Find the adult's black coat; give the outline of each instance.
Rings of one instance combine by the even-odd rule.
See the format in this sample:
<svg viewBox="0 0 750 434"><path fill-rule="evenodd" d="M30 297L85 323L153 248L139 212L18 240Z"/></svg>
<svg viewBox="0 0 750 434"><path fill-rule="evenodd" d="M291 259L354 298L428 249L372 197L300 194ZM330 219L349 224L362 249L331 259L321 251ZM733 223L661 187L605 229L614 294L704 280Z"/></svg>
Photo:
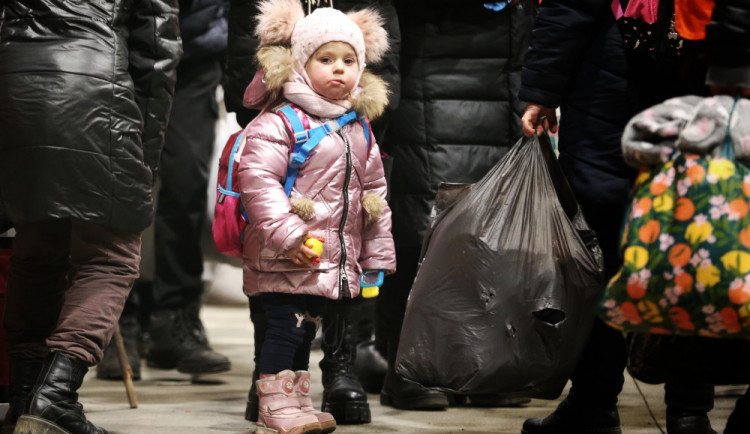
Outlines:
<svg viewBox="0 0 750 434"><path fill-rule="evenodd" d="M54 218L74 218L122 230L139 231L148 226L153 211L152 184L159 159L174 86L174 71L181 54L176 0L116 0L112 1L24 0L4 0L0 10L0 180L0 212L16 224Z"/></svg>
<svg viewBox="0 0 750 434"><path fill-rule="evenodd" d="M389 117L389 126L383 141L383 149L394 158L390 204L393 214L393 234L397 248L419 249L428 224L433 203L439 182L473 183L481 179L521 136L520 117L524 107L517 96L523 57L528 44L528 37L534 21L535 1L522 1L497 12L488 9L483 1L422 1L404 0L395 2L401 31L400 69L401 73L400 99L397 108Z"/></svg>

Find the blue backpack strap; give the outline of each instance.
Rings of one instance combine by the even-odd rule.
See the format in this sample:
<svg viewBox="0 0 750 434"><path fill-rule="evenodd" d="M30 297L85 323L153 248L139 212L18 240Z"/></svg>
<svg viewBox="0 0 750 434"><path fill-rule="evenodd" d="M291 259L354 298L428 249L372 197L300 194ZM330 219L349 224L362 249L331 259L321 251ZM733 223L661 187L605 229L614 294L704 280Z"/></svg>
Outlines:
<svg viewBox="0 0 750 434"><path fill-rule="evenodd" d="M359 118L359 120L363 128L364 134L366 139L368 150L368 156L369 154L369 150L371 146L371 131L370 127L369 122L365 116Z"/></svg>
<svg viewBox="0 0 750 434"><path fill-rule="evenodd" d="M306 160L309 154L320 142L326 135L338 130L345 125L358 118L354 111L349 112L334 120L312 129L305 130L296 113L290 106L286 106L278 111L285 115L294 129L293 136L295 141L288 165L286 178L284 182L284 191L288 197L296 180L299 169Z"/></svg>

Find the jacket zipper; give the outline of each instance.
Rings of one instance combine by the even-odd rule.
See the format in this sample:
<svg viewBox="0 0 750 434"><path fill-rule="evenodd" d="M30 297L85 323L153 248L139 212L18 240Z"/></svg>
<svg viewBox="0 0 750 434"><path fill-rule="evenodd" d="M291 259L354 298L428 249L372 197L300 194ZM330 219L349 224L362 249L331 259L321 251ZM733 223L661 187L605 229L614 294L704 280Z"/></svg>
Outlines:
<svg viewBox="0 0 750 434"><path fill-rule="evenodd" d="M346 274L345 265L347 256L344 235L343 231L348 213L349 202L348 189L350 181L351 165L351 154L350 143L341 130L336 133L344 140L346 151L346 171L343 189L343 194L344 200L342 218L339 227L339 233L338 233L341 250L341 257L339 267L339 298L350 298L348 286L348 280ZM347 291L343 291L345 287Z"/></svg>

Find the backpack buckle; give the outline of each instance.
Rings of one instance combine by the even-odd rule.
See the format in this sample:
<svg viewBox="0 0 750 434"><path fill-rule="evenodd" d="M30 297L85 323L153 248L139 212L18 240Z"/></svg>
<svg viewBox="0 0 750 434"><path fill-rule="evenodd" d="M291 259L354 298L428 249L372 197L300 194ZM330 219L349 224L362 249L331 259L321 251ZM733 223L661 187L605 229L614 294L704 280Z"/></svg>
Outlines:
<svg viewBox="0 0 750 434"><path fill-rule="evenodd" d="M304 131L294 133L294 139L296 144L298 144L305 143L309 138L309 129Z"/></svg>

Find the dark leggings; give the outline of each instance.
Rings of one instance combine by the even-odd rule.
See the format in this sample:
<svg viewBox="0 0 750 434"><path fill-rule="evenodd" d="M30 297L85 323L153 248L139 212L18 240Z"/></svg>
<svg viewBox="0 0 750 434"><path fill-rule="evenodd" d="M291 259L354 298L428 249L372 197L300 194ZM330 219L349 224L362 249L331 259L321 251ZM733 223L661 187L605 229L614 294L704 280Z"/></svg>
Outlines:
<svg viewBox="0 0 750 434"><path fill-rule="evenodd" d="M320 319L325 310L327 299L319 296L279 293L264 293L259 295L267 320L267 329L258 364L259 369L261 374L275 374L286 369L297 370L308 370L309 360L312 340L314 339Z"/></svg>

